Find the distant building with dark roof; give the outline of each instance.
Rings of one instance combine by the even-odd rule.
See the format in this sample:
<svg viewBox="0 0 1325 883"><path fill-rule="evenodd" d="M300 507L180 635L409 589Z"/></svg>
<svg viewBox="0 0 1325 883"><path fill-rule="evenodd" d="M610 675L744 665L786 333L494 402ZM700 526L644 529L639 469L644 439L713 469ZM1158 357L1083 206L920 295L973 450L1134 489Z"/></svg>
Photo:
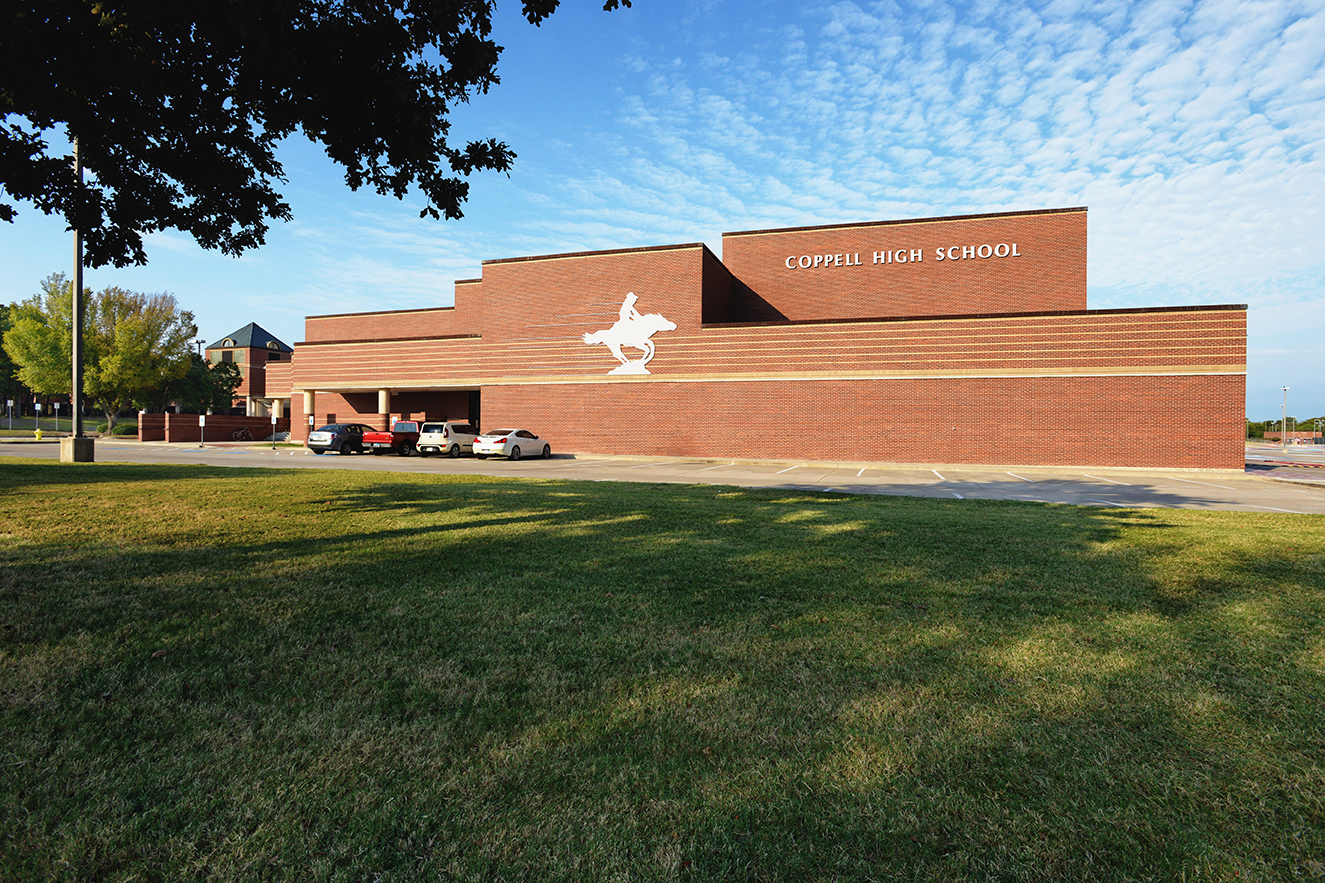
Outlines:
<svg viewBox="0 0 1325 883"><path fill-rule="evenodd" d="M250 323L206 347L206 358L213 363L231 362L237 365L241 373L241 383L236 391L235 408L241 408L246 416L284 415L289 405L288 392L283 399L280 395L268 396L267 391L268 371L288 368L294 348L276 338L256 323Z"/></svg>

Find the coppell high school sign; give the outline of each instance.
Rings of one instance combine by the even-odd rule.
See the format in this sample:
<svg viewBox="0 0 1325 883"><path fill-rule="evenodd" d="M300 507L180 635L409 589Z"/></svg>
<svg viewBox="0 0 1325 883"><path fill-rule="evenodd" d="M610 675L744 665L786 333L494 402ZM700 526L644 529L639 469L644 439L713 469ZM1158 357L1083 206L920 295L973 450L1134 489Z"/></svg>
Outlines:
<svg viewBox="0 0 1325 883"><path fill-rule="evenodd" d="M1021 257L1017 244L1000 243L993 245L936 247L934 251L934 260L945 261L1015 257ZM846 253L787 256L785 263L786 269L811 269L862 266L860 253ZM872 264L913 263L923 262L924 253L922 249L874 251Z"/></svg>
<svg viewBox="0 0 1325 883"><path fill-rule="evenodd" d="M457 281L454 306L309 318L287 375L296 432L334 420L386 426L394 416L528 426L561 451L817 461L1150 467L1242 470L1247 310L1242 304L1090 311L1086 302L1086 208L1035 211L726 233L720 259L702 243L485 260L481 278ZM1181 400L1201 431L1155 444L1153 416Z"/></svg>

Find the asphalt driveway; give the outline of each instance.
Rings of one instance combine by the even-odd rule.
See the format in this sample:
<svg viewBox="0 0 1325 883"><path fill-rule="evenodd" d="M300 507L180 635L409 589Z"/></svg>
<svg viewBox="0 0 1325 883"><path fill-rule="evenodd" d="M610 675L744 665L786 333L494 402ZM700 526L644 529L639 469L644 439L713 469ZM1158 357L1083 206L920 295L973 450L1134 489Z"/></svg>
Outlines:
<svg viewBox="0 0 1325 883"><path fill-rule="evenodd" d="M959 500L994 499L1093 506L1183 508L1314 514L1325 514L1325 446L1248 445L1247 466L1243 473L1175 470L1024 467L710 460L698 458L623 457L581 454L555 454L551 460L479 460L471 458L315 455L303 448L273 447L262 443L188 444L142 443L133 440L98 439L94 450L97 462L157 463L489 475L554 479L724 485L867 494L890 494ZM58 440L1 439L0 456L59 459Z"/></svg>

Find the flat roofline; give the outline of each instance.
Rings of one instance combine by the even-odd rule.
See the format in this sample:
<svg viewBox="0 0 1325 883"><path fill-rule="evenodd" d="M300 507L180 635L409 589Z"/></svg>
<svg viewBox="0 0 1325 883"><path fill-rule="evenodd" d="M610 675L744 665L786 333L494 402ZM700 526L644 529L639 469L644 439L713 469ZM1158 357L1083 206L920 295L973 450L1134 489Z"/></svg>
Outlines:
<svg viewBox="0 0 1325 883"><path fill-rule="evenodd" d="M306 316L306 321L312 319L329 319L360 316L401 314L412 313L422 313L442 311L453 311L455 306L445 306L443 307L427 307L393 310L379 310L333 314L312 315Z"/></svg>
<svg viewBox="0 0 1325 883"><path fill-rule="evenodd" d="M680 244L626 248L516 257L487 260L481 262L483 266L500 264L577 258L654 252L674 250L683 250L699 248L707 251L708 247L702 242Z"/></svg>
<svg viewBox="0 0 1325 883"><path fill-rule="evenodd" d="M385 343L420 341L481 339L483 335L475 333L467 333L465 334L433 335L407 336L383 338L359 338L324 340L304 341L296 342L295 347L348 344Z"/></svg>
<svg viewBox="0 0 1325 883"><path fill-rule="evenodd" d="M721 235L725 238L730 237L836 230L853 228L897 226L930 223L1017 217L1071 213L1083 213L1088 211L1088 207L1074 207L948 216L913 219L902 219L882 221L871 221L813 226L809 226L726 232Z"/></svg>
<svg viewBox="0 0 1325 883"><path fill-rule="evenodd" d="M1249 306L1245 304L1223 304L1219 305L1192 305L1161 307L1123 308L1091 310L1039 311L1031 312L1003 313L951 314L819 319L722 323L702 323L701 328L784 327L836 324L870 323L1021 318L1089 316L1185 312L1210 312L1214 311L1245 312Z"/></svg>

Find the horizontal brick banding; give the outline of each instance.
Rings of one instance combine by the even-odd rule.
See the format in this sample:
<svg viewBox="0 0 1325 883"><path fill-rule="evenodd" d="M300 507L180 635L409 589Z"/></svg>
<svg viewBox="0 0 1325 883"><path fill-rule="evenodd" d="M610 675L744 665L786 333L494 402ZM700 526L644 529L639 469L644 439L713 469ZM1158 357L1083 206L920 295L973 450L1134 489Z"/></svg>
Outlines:
<svg viewBox="0 0 1325 883"><path fill-rule="evenodd" d="M1245 311L1222 308L1209 310L1079 313L1058 315L799 325L702 328L685 335L678 331L654 336L658 354L648 365L651 379L709 377L739 379L743 374L765 377L840 374L859 377L919 373L1164 373L1245 371ZM443 338L427 341L375 341L353 344L300 344L294 388L357 389L476 386L499 379L505 384L527 377L539 383L564 382L580 374L603 376L617 364L604 347L584 345L581 328L594 327L592 322L570 323L572 330L542 339L519 339L494 343L474 338Z"/></svg>
<svg viewBox="0 0 1325 883"><path fill-rule="evenodd" d="M441 337L464 332L458 329L454 306L425 309L354 313L305 317L305 342L323 342L340 340L385 339L432 336Z"/></svg>
<svg viewBox="0 0 1325 883"><path fill-rule="evenodd" d="M319 389L364 390L466 386L476 388L484 370L482 341L476 337L384 342L321 344L303 343L296 347L297 358L292 382L294 390Z"/></svg>
<svg viewBox="0 0 1325 883"><path fill-rule="evenodd" d="M265 370L265 395L272 398L289 398L292 390L291 379L293 375L293 361L281 361L279 362L267 362Z"/></svg>

